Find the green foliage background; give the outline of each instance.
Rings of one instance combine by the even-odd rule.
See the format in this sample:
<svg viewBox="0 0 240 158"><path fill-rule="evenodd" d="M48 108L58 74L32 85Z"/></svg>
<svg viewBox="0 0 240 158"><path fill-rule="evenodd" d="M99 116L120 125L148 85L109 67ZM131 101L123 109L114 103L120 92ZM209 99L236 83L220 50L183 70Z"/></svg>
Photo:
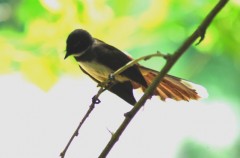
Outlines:
<svg viewBox="0 0 240 158"><path fill-rule="evenodd" d="M58 80L61 76L66 74L77 75L81 74L79 68L73 59L64 61L63 59L65 52L65 41L69 33L76 28L83 28L88 30L93 36L130 53L133 57L137 57L158 51L169 53L173 53L176 49L192 32L215 4L218 0L204 0L198 1L184 0L180 1L174 0L150 0L146 1L132 0L123 0L119 1L113 0L95 0L91 1L83 0L38 0L34 1L26 0L0 0L0 74L19 72L30 82L46 91L50 89ZM192 80L205 86L210 94L209 99L220 99L239 105L240 101L240 51L240 4L239 0L233 0L223 9L210 26L207 31L205 40L200 45L191 47L188 51L178 62L171 71L171 74L188 79ZM158 59L154 59L147 62L143 63L149 67L159 70L163 61Z"/></svg>

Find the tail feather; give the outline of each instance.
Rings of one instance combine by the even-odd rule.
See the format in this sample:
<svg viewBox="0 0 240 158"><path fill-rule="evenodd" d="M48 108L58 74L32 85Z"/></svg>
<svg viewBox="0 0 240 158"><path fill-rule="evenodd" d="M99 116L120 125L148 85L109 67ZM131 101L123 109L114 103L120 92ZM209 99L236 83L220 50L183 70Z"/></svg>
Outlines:
<svg viewBox="0 0 240 158"><path fill-rule="evenodd" d="M179 90L181 94L185 95L188 98L195 100L199 99L200 97L196 91L197 90L195 90L191 87L190 83L188 84L183 84L185 83L181 81L185 81L184 80L171 76L167 75L164 79L166 78L166 81L170 83L168 84L173 84L173 88L174 87L177 89L175 90Z"/></svg>
<svg viewBox="0 0 240 158"><path fill-rule="evenodd" d="M166 90L170 92L171 95L169 95L169 99L170 98L177 100L188 100L184 93L186 93L180 89L178 89L173 85L172 84L172 83L166 81L168 80L164 79L163 80L160 84L159 86L161 86L161 85L165 87Z"/></svg>
<svg viewBox="0 0 240 158"><path fill-rule="evenodd" d="M163 81L164 82L162 82L157 86L164 92L165 92L166 95L167 93L167 97L170 98L174 99L175 100L181 100L181 94L180 94L174 89ZM165 97L164 100L166 99ZM158 89L157 90L158 92Z"/></svg>
<svg viewBox="0 0 240 158"><path fill-rule="evenodd" d="M187 101L192 100L198 100L200 97L196 90L191 87L191 83L183 80L174 76L166 75L157 87L155 93L154 91L154 95L156 95L160 96L161 100L165 100L168 98L170 98L178 101L183 100ZM150 85L155 77L157 76L157 72L153 70L144 67L140 67L140 70L148 85ZM145 90L145 87L142 87L143 90Z"/></svg>

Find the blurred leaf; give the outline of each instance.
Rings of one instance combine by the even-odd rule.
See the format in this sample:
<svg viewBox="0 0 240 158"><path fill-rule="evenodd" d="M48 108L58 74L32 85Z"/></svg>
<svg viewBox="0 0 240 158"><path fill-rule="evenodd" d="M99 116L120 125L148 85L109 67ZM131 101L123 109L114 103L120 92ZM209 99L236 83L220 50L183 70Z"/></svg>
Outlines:
<svg viewBox="0 0 240 158"><path fill-rule="evenodd" d="M54 64L53 61L46 57L43 59L36 57L32 56L32 57L25 60L21 65L21 70L25 77L30 81L35 84L36 84L42 89L46 91L50 89L58 79L58 76L54 70L49 68L50 65Z"/></svg>

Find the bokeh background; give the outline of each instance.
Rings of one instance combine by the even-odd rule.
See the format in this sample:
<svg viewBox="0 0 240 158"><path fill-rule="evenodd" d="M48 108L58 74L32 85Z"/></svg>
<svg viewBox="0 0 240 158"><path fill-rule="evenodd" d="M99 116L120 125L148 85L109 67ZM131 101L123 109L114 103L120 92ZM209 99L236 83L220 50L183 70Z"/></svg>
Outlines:
<svg viewBox="0 0 240 158"><path fill-rule="evenodd" d="M92 97L97 91L96 84L82 74L73 58L63 60L65 52L65 42L69 33L76 28L82 28L87 30L94 36L129 53L135 58L159 51L166 53L173 53L196 28L202 20L218 1L214 0L206 0L198 1L184 0L180 1L174 0L130 0L34 0L0 0L0 119L1 126L0 139L0 157L9 158L18 157L22 158L33 157L57 157L88 107ZM193 45L184 55L171 70L170 74L181 77L202 85L208 90L209 98L196 102L177 102L172 101L162 102L155 98L149 100L130 125L108 157L114 158L123 157L131 157L198 158L240 158L239 122L240 108L240 30L240 0L232 0L227 5L216 17L208 29L204 41L199 45ZM115 131L118 126L123 119L123 114L132 108L129 105L114 95L107 92L101 96L102 103L97 107L68 151L67 157L97 157L111 136L108 130ZM157 58L140 63L159 71L165 60ZM136 96L141 96L141 92L136 92Z"/></svg>

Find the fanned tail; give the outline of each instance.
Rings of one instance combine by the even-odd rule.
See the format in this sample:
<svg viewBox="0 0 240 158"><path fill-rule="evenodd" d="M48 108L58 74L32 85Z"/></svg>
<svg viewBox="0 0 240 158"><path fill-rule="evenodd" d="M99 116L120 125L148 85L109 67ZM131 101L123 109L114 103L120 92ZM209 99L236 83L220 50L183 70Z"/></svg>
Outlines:
<svg viewBox="0 0 240 158"><path fill-rule="evenodd" d="M200 98L201 98L197 91L192 87L193 83L186 81L176 77L170 75L166 75L157 87L155 92L154 95L160 96L161 100L165 101L168 98L170 98L178 101L183 100L187 101L192 100L197 100ZM140 66L140 70L148 85L150 85L155 77L156 77L157 73L156 71ZM145 90L145 87L140 87L144 90Z"/></svg>

